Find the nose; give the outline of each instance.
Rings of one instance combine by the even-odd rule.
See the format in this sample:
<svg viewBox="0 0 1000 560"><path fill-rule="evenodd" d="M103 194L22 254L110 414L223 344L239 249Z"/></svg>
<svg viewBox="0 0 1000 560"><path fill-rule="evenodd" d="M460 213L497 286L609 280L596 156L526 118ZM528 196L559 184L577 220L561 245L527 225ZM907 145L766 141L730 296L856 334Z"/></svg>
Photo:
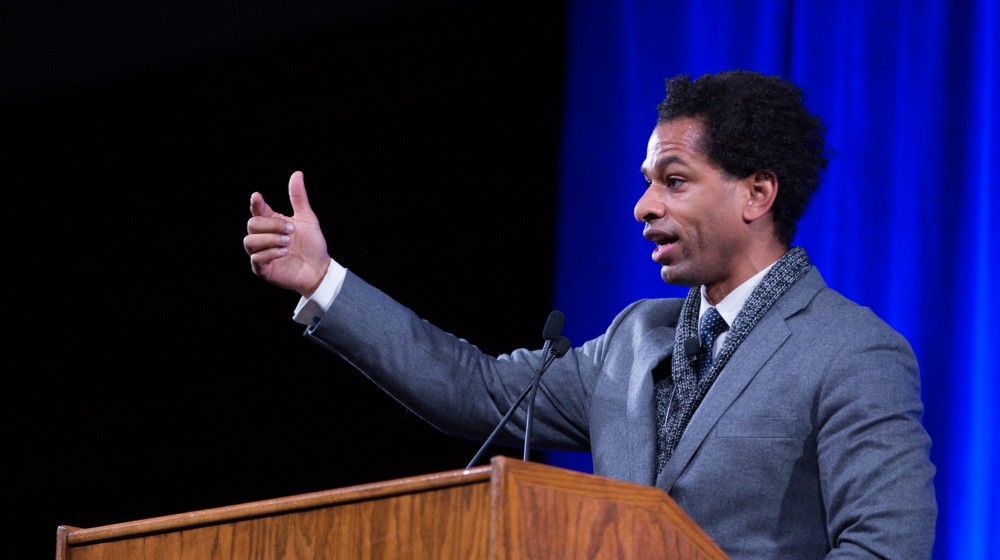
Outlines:
<svg viewBox="0 0 1000 560"><path fill-rule="evenodd" d="M659 198L657 192L657 188L655 184L649 186L637 202L634 208L634 218L640 222L649 222L655 219L662 218L665 214L665 206Z"/></svg>

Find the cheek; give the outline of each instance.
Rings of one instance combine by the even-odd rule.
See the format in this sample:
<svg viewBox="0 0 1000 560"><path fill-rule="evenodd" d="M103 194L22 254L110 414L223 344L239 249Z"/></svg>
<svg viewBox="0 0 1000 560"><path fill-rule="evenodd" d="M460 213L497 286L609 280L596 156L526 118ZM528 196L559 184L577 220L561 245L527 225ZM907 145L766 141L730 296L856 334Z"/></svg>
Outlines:
<svg viewBox="0 0 1000 560"><path fill-rule="evenodd" d="M739 215L735 215L728 208L716 207L712 209L705 209L702 215L691 221L690 236L695 245L703 250L726 252L728 247L738 242L745 233L741 227L742 219Z"/></svg>

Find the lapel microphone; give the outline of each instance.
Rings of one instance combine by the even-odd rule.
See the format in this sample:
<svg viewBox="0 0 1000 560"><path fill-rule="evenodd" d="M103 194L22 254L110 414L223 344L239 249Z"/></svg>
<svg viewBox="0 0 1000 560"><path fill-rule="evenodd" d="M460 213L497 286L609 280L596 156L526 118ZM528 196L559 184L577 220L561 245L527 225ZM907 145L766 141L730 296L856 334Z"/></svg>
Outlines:
<svg viewBox="0 0 1000 560"><path fill-rule="evenodd" d="M696 372L702 359L702 348L700 339L698 336L694 336L683 341L683 348L689 362Z"/></svg>

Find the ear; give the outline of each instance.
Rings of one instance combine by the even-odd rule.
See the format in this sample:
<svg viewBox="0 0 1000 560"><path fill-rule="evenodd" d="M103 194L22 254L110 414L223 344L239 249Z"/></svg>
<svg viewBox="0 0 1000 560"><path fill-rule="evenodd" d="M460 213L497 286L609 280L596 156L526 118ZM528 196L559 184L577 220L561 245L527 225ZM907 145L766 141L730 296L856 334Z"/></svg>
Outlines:
<svg viewBox="0 0 1000 560"><path fill-rule="evenodd" d="M746 197L743 210L743 218L748 223L758 220L771 210L778 192L778 179L775 173L769 170L758 170L747 178L748 182Z"/></svg>

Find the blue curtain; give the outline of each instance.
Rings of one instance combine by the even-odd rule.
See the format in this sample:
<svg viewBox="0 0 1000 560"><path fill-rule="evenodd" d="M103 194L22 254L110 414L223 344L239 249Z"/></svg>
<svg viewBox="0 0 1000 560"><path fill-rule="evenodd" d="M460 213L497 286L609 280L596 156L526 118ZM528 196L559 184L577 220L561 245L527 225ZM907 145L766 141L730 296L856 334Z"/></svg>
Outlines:
<svg viewBox="0 0 1000 560"><path fill-rule="evenodd" d="M566 334L577 343L600 334L619 310L636 298L684 295L686 289L663 285L631 210L644 188L639 168L667 76L746 68L789 77L804 89L806 105L824 119L833 156L824 182L802 221L796 243L805 247L831 287L873 310L910 340L921 363L926 425L931 434L940 512L935 558L986 559L1000 549L1000 518L997 451L998 401L1000 279L1000 204L992 183L1000 184L997 101L998 70L997 5L989 0L871 1L623 1L573 0L568 5L568 72L563 132L555 303L566 315ZM545 461L588 471L588 455L548 454Z"/></svg>

